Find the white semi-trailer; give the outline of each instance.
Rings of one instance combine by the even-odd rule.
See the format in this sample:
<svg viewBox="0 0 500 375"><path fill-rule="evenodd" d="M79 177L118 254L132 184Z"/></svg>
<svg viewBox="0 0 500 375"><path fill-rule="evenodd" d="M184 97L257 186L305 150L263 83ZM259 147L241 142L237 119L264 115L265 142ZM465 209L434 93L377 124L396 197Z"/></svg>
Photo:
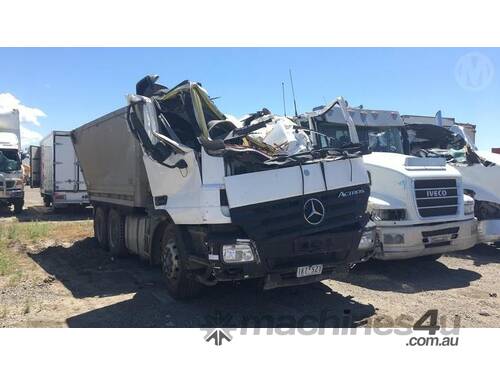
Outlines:
<svg viewBox="0 0 500 375"><path fill-rule="evenodd" d="M368 258L373 250L374 231L365 227L368 219L366 210L370 189L368 175L360 155L355 148L311 150L309 138L303 133L296 133L289 119L272 115L264 109L237 122L219 111L199 84L187 80L172 89L154 83L158 77L148 76L137 84L136 95L129 95L129 105L73 130L72 138L86 181L91 203L94 207L94 225L95 235L100 246L117 255L130 252L161 266L168 290L176 298L192 297L203 285L209 286L221 281L260 279L266 289L321 280L347 271L349 266ZM280 138L287 140L277 145L268 140Z"/></svg>
<svg viewBox="0 0 500 375"><path fill-rule="evenodd" d="M0 206L8 206L12 205L16 214L21 212L24 204L24 186L21 159L20 124L18 109L14 109L6 112L0 112Z"/></svg>
<svg viewBox="0 0 500 375"><path fill-rule="evenodd" d="M404 133L404 125L398 112L349 108L348 111L356 126L359 139L372 153L362 157L371 175L372 185L368 208L377 226L381 246L374 256L380 259L403 259L416 257L439 258L443 253L468 249L477 243L477 223L474 217L474 199L464 194L463 182L460 173L441 158L432 159L406 155L409 145ZM297 122L318 133L314 141L320 147L341 147L349 142L349 132L341 112L336 108L330 111L320 109L299 117Z"/></svg>
<svg viewBox="0 0 500 375"><path fill-rule="evenodd" d="M30 187L35 188L40 187L40 193L47 208L51 206L55 209L76 206L84 206L89 205L89 200L85 183L81 169L71 140L69 131L53 131L40 141L40 146L30 146Z"/></svg>
<svg viewBox="0 0 500 375"><path fill-rule="evenodd" d="M439 119L429 116L402 116L406 126L410 147L410 153L422 157L436 157L445 158L449 164L458 170L462 177L465 192L475 198L475 215L479 222L478 225L479 241L485 243L495 242L500 245L500 155L485 151L479 151L475 145L470 130L470 125L466 126L452 119L453 123L444 126Z"/></svg>

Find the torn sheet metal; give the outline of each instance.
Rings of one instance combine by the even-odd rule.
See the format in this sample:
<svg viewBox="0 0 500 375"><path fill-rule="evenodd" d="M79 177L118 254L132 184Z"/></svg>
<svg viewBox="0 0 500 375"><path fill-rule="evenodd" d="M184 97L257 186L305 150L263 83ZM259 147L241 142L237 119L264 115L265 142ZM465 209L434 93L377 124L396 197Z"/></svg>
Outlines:
<svg viewBox="0 0 500 375"><path fill-rule="evenodd" d="M302 129L296 129L296 124L286 117L280 116L273 116L271 120L263 127L249 134L248 137L255 141L263 143L275 149L277 153L283 153L289 156L295 154L312 150L312 143L308 135Z"/></svg>

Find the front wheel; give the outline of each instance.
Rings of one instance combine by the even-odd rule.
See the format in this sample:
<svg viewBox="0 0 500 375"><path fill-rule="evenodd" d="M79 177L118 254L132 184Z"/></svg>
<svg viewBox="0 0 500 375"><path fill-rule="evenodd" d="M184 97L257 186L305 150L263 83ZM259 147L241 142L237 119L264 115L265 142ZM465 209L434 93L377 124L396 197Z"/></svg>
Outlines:
<svg viewBox="0 0 500 375"><path fill-rule="evenodd" d="M172 297L176 299L187 299L195 296L201 291L202 285L194 279L194 277L187 268L185 259L186 253L179 238L180 236L174 224L169 224L165 229L162 237L161 244L160 261L161 269L166 285L167 289Z"/></svg>
<svg viewBox="0 0 500 375"><path fill-rule="evenodd" d="M94 212L94 235L100 247L104 250L108 250L107 227L107 214L106 210L102 207L95 207Z"/></svg>
<svg viewBox="0 0 500 375"><path fill-rule="evenodd" d="M20 214L22 211L24 204L24 200L22 199L18 200L17 199L14 203L14 214Z"/></svg>
<svg viewBox="0 0 500 375"><path fill-rule="evenodd" d="M49 208L51 204L51 200L49 196L44 196L43 198L44 206L48 208L48 206Z"/></svg>

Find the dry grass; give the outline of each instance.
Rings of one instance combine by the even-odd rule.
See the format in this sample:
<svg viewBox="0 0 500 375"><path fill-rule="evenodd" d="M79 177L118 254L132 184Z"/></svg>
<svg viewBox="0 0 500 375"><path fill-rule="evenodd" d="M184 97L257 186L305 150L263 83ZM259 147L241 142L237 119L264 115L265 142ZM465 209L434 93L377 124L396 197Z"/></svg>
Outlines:
<svg viewBox="0 0 500 375"><path fill-rule="evenodd" d="M24 279L26 275L26 270L23 266L25 258L22 258L23 254L19 249L25 249L49 242L55 242L59 243L70 242L93 235L92 230L92 223L88 221L80 222L67 222L55 223L37 222L0 224L0 277L8 277L8 284L15 284Z"/></svg>

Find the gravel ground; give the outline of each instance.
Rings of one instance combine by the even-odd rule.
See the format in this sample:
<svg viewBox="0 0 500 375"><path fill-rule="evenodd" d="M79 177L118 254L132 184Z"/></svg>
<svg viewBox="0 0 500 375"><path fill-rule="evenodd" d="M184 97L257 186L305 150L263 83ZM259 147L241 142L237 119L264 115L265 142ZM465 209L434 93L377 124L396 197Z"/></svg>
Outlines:
<svg viewBox="0 0 500 375"><path fill-rule="evenodd" d="M345 326L410 326L429 309L438 309L442 327L458 324L462 327L500 327L500 304L498 296L500 292L500 250L490 246L482 245L470 250L445 256L434 262L415 260L400 262L382 262L372 261L358 266L344 279L327 281L299 287L261 292L251 283L237 285L229 284L206 289L202 296L189 302L178 302L169 297L163 286L158 269L151 268L134 257L115 259L98 249L91 233L90 211L67 213L52 213L50 209L42 208L36 191L28 189L27 210L16 218L5 212L0 215L0 225L11 222L37 220L62 225L72 220L83 220L86 230L76 238L66 239L51 238L41 241L35 246L19 246L10 250L19 254L22 267L29 271L30 277L12 285L0 282L0 326L85 327L189 327L212 326L316 326L320 324L328 327Z"/></svg>

